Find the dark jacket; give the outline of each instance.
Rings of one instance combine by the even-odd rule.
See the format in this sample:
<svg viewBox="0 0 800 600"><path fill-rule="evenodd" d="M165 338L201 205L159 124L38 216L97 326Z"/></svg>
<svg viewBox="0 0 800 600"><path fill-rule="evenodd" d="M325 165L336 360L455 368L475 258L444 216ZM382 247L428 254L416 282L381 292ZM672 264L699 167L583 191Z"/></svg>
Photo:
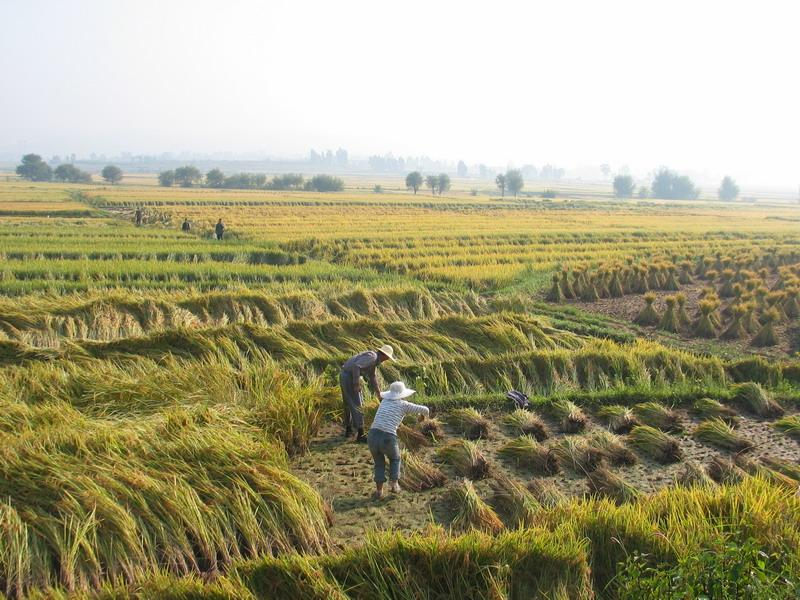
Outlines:
<svg viewBox="0 0 800 600"><path fill-rule="evenodd" d="M353 386L357 385L360 377L364 377L369 383L371 388L375 394L380 394L380 388L377 380L376 371L378 364L378 354L374 351L365 351L347 360L342 366L342 372L350 375Z"/></svg>

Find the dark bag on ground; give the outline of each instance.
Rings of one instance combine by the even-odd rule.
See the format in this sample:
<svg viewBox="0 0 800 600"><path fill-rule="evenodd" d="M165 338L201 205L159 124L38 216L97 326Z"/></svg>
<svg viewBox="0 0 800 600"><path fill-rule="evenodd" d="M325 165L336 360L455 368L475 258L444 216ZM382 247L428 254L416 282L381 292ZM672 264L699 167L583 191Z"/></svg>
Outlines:
<svg viewBox="0 0 800 600"><path fill-rule="evenodd" d="M517 409L528 409L530 404L529 399L527 395L519 391L515 390L512 390L506 393L506 397L514 402Z"/></svg>

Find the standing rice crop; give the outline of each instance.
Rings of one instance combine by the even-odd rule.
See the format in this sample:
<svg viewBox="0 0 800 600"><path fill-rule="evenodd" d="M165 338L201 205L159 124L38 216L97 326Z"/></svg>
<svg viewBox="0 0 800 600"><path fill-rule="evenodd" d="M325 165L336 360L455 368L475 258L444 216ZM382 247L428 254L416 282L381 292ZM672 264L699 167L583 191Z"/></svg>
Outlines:
<svg viewBox="0 0 800 600"><path fill-rule="evenodd" d="M679 461L683 459L683 453L677 441L662 431L651 426L643 425L632 428L628 438L629 444L635 449L663 464L666 464Z"/></svg>
<svg viewBox="0 0 800 600"><path fill-rule="evenodd" d="M634 414L640 423L669 432L676 432L682 429L679 417L673 410L657 402L652 401L634 405L632 409Z"/></svg>
<svg viewBox="0 0 800 600"><path fill-rule="evenodd" d="M454 467L459 474L465 477L476 480L482 479L488 476L490 472L490 466L487 460L475 442L467 440L459 439L452 441L438 450L437 455L444 461Z"/></svg>
<svg viewBox="0 0 800 600"><path fill-rule="evenodd" d="M636 425L640 424L633 412L629 407L618 405L607 405L599 409L598 416L606 421L612 432L619 434L627 433Z"/></svg>
<svg viewBox="0 0 800 600"><path fill-rule="evenodd" d="M558 459L556 455L552 449L540 444L531 436L523 435L510 441L500 448L498 452L500 455L514 462L520 466L529 467L539 474L548 475L558 473L560 469Z"/></svg>
<svg viewBox="0 0 800 600"><path fill-rule="evenodd" d="M800 415L793 415L784 417L773 423L773 427L791 437L800 440Z"/></svg>
<svg viewBox="0 0 800 600"><path fill-rule="evenodd" d="M490 421L477 410L471 407L454 409L447 415L447 422L458 429L464 436L471 440L484 439L489 436Z"/></svg>
<svg viewBox="0 0 800 600"><path fill-rule="evenodd" d="M639 497L640 493L638 489L625 481L619 476L604 466L601 466L596 469L587 475L588 485L592 493L607 497L619 504L635 501Z"/></svg>
<svg viewBox="0 0 800 600"><path fill-rule="evenodd" d="M543 420L535 413L531 411L518 409L513 412L505 416L503 420L504 424L511 429L524 435L531 435L538 441L543 441L549 437L549 433Z"/></svg>
<svg viewBox="0 0 800 600"><path fill-rule="evenodd" d="M559 426L562 432L567 433L578 433L585 429L587 422L587 417L579 407L570 401L566 400L558 400L551 403L551 409L555 417L559 419Z"/></svg>
<svg viewBox="0 0 800 600"><path fill-rule="evenodd" d="M722 419L714 417L699 424L695 429L692 435L697 439L703 442L734 452L745 452L753 449L754 445L751 441L738 434L735 429Z"/></svg>
<svg viewBox="0 0 800 600"><path fill-rule="evenodd" d="M734 410L729 407L724 405L718 401L710 398L702 398L694 402L692 409L693 414L706 419L713 418L720 418L733 427L739 426L740 418Z"/></svg>
<svg viewBox="0 0 800 600"><path fill-rule="evenodd" d="M466 533L472 530L477 530L492 534L499 534L505 528L498 516L480 497L477 493L472 482L468 479L464 479L452 488L448 495L448 501L454 516L451 522L451 529L456 532Z"/></svg>
<svg viewBox="0 0 800 600"><path fill-rule="evenodd" d="M769 394L760 384L753 382L746 382L737 387L735 395L735 400L749 411L761 417L769 418L783 415L785 411L782 406L772 399Z"/></svg>
<svg viewBox="0 0 800 600"><path fill-rule="evenodd" d="M613 465L634 465L637 461L637 457L623 442L619 436L604 430L599 430L592 433L588 439L588 444L599 452Z"/></svg>
<svg viewBox="0 0 800 600"><path fill-rule="evenodd" d="M658 324L660 320L660 318L653 305L657 297L654 292L647 292L644 296L645 305L635 318L634 322L640 325L649 326L654 326Z"/></svg>
<svg viewBox="0 0 800 600"><path fill-rule="evenodd" d="M400 479L400 484L403 488L411 491L418 492L444 485L447 478L435 465L425 462L419 455L408 452L403 452L403 473Z"/></svg>

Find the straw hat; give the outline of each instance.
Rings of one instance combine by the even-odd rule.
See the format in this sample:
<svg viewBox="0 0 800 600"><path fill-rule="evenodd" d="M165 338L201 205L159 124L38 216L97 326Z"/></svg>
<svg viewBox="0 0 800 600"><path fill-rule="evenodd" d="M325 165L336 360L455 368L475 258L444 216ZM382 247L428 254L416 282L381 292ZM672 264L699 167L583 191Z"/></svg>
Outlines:
<svg viewBox="0 0 800 600"><path fill-rule="evenodd" d="M415 393L415 390L406 387L402 381L396 381L391 384L388 391L381 392L380 396L384 399L390 399L390 400L407 398Z"/></svg>
<svg viewBox="0 0 800 600"><path fill-rule="evenodd" d="M388 358L393 361L395 361L393 348L391 345L385 344L378 349L382 353Z"/></svg>

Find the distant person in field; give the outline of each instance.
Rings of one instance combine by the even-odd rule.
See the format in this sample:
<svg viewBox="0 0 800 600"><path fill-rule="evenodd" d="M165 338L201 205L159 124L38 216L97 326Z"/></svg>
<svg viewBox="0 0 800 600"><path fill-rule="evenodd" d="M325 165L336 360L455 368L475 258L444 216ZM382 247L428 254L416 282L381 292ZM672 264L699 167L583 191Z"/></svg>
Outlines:
<svg viewBox="0 0 800 600"><path fill-rule="evenodd" d="M398 381L391 384L389 390L381 393L382 400L376 414L368 434L368 444L374 463L374 480L377 487L373 498L380 499L384 497L383 487L386 480L385 468L386 458L389 458L389 488L391 492L396 493L400 491L399 483L401 464L401 455L397 435L397 429L407 414L419 414L423 419L429 416L429 407L412 403L404 399L414 394L415 390L406 387L403 382Z"/></svg>
<svg viewBox="0 0 800 600"><path fill-rule="evenodd" d="M135 212L135 222L136 226L141 226L143 222L143 209L140 207L138 207Z"/></svg>
<svg viewBox="0 0 800 600"><path fill-rule="evenodd" d="M222 240L224 235L225 227L222 219L220 218L217 223L215 227L215 235L217 240Z"/></svg>
<svg viewBox="0 0 800 600"><path fill-rule="evenodd" d="M391 345L383 345L380 349L373 351L366 351L352 357L342 365L340 373L340 385L344 408L344 417L345 437L349 438L353 433L353 428L357 430L356 443L366 443L367 439L364 433L362 406L363 398L361 377L368 381L371 388L376 395L380 394L380 388L377 381L376 370L381 363L387 360L394 360L394 352Z"/></svg>
<svg viewBox="0 0 800 600"><path fill-rule="evenodd" d="M185 218L182 224L181 228L182 232L187 233L189 233L191 229L191 226L189 221L188 218Z"/></svg>

